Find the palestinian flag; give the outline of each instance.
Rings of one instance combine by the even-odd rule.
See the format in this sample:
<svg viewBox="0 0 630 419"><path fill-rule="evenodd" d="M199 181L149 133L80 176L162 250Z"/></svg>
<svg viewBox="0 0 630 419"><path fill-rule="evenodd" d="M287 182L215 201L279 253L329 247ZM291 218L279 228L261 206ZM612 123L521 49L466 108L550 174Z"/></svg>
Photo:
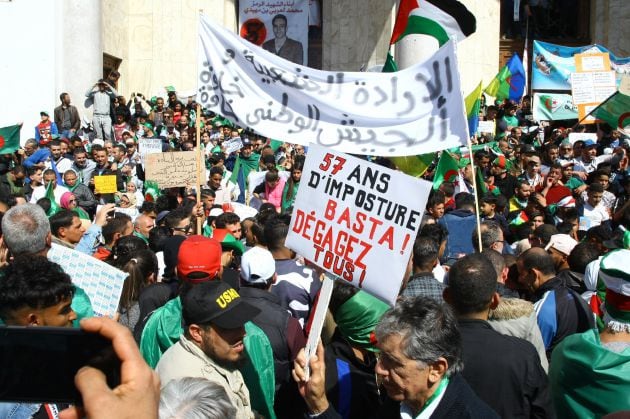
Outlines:
<svg viewBox="0 0 630 419"><path fill-rule="evenodd" d="M390 47L409 34L420 34L435 37L440 47L450 39L461 41L476 31L476 20L473 14L462 4L455 0L401 0L399 6L397 17L390 42ZM393 72L398 71L398 66L389 52L382 72Z"/></svg>
<svg viewBox="0 0 630 419"><path fill-rule="evenodd" d="M20 146L20 133L21 125L14 125L0 128L0 154L9 154L14 152L18 150Z"/></svg>
<svg viewBox="0 0 630 419"><path fill-rule="evenodd" d="M428 35L436 38L440 46L444 44L450 39L461 41L476 31L476 20L473 14L462 4L455 0L401 0L390 44L394 44L409 34L419 34Z"/></svg>
<svg viewBox="0 0 630 419"><path fill-rule="evenodd" d="M477 88L472 92L465 98L465 104L467 116L469 131L469 136L473 136L477 132L479 120L479 113L481 104L482 86L481 81Z"/></svg>
<svg viewBox="0 0 630 419"><path fill-rule="evenodd" d="M515 53L484 90L489 95L494 97L500 101L508 99L518 102L524 94L525 86L525 70L522 62L519 56Z"/></svg>
<svg viewBox="0 0 630 419"><path fill-rule="evenodd" d="M433 189L437 190L443 182L457 182L459 175L459 167L458 163L451 155L448 151L444 151L441 155L435 173L433 181Z"/></svg>
<svg viewBox="0 0 630 419"><path fill-rule="evenodd" d="M598 119L602 120L609 124L614 129L616 129L630 136L630 96L629 96L619 91L594 110L592 114Z"/></svg>

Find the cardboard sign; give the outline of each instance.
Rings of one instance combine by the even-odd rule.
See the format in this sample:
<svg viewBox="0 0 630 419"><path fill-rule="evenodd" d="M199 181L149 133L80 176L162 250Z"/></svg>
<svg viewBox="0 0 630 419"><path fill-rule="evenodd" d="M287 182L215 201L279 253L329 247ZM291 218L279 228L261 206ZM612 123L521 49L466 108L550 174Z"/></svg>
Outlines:
<svg viewBox="0 0 630 419"><path fill-rule="evenodd" d="M162 140L158 138L142 138L138 140L138 151L141 157L141 162L145 163L145 159L147 155L151 154L162 153Z"/></svg>
<svg viewBox="0 0 630 419"><path fill-rule="evenodd" d="M100 194L108 194L117 192L117 175L102 175L100 176L94 176L93 179L94 179L95 193Z"/></svg>
<svg viewBox="0 0 630 419"><path fill-rule="evenodd" d="M182 187L188 185L195 185L197 181L197 172L198 168L197 159L197 155L195 151L188 151L184 152L172 152L149 154L146 158L146 179L157 182L160 188Z"/></svg>
<svg viewBox="0 0 630 419"><path fill-rule="evenodd" d="M427 182L321 146L311 145L304 167L301 184L297 195L286 245L308 260L343 280L370 293L393 306L396 300L413 245L432 185Z"/></svg>

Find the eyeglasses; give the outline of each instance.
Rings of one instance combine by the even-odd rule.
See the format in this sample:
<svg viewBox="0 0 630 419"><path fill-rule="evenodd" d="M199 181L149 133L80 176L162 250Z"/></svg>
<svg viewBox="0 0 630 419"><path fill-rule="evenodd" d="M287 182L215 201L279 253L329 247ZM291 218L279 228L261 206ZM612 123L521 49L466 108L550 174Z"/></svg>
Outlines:
<svg viewBox="0 0 630 419"><path fill-rule="evenodd" d="M135 144L131 143L126 144L127 147L135 147Z"/></svg>

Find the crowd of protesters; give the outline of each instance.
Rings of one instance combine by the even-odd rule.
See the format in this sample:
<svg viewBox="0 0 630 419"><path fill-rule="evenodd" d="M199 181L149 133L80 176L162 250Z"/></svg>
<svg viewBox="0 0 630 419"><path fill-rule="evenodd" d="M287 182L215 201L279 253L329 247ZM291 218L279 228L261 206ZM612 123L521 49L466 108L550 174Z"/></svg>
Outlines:
<svg viewBox="0 0 630 419"><path fill-rule="evenodd" d="M533 127L528 101L482 106L481 118L495 121L496 135L475 136L474 154L452 153L459 163L461 175L439 184L431 193L395 308L360 290L336 281L319 347L309 360L310 378L306 381L304 348L313 307L325 273L284 245L308 147L267 139L206 110L199 112L193 98L180 98L173 89L164 97L148 98L138 92L128 101L114 90L119 75L114 73L85 92L93 104L93 121L82 118L67 93L60 94L60 105L51 113L44 111L31 139L31 127L21 127L28 138L18 152L0 157L0 193L1 245L0 318L6 325L79 327L112 338L123 363L123 383L112 392L97 373L80 372L76 379L88 417L388 418L597 417L630 409L630 264L630 174L628 170L629 139L603 125ZM46 254L57 245L97 258L127 273L115 321L94 318L88 295ZM195 184L166 190L145 179L145 167L137 146L140 138L160 138L163 151L196 151L196 123L200 124L205 170L199 203ZM1 417L48 417L52 404L2 403ZM96 194L95 177L115 174L117 193ZM569 132L595 132L597 140L569 141ZM394 162L381 157L369 159L396 170ZM226 154L225 143L239 142L239 150ZM423 176L430 181L437 175L434 164ZM74 406L62 415L80 417Z"/></svg>

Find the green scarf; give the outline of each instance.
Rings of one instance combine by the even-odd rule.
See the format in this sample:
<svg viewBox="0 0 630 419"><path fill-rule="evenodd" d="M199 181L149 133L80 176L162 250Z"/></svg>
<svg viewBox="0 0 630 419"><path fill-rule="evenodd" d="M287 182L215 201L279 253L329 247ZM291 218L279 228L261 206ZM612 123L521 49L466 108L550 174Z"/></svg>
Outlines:
<svg viewBox="0 0 630 419"><path fill-rule="evenodd" d="M240 171L242 170L245 181L251 171L256 171L258 168L260 155L258 154L252 153L248 158L244 158L239 155L236 160L232 175L229 180L235 184L238 184L238 176Z"/></svg>
<svg viewBox="0 0 630 419"><path fill-rule="evenodd" d="M367 293L363 291L359 291L339 307L334 316L335 321L341 333L351 344L373 352L377 351L370 339L371 335L383 314L390 309L389 305Z"/></svg>
<svg viewBox="0 0 630 419"><path fill-rule="evenodd" d="M84 210L80 207L75 207L75 208L71 210L76 213L80 219L89 220L90 220L90 218L86 211Z"/></svg>

